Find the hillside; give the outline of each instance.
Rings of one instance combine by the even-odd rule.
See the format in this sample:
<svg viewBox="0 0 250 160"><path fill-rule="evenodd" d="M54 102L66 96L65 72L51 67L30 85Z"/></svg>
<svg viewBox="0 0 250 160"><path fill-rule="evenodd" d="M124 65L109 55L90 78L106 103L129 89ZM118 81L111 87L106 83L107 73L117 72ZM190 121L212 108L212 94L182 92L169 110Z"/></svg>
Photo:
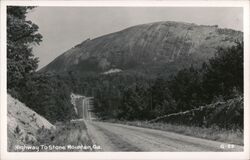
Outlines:
<svg viewBox="0 0 250 160"><path fill-rule="evenodd" d="M8 129L8 147L10 151L15 151L13 150L14 145L18 145L26 144L31 142L35 142L37 141L36 137L37 131L39 129L45 128L43 129L49 129L54 128L54 125L53 125L43 117L38 114L32 110L16 99L8 95L8 115L7 119Z"/></svg>
<svg viewBox="0 0 250 160"><path fill-rule="evenodd" d="M92 71L100 73L105 73L111 69L128 70L147 70L154 73L165 69L174 71L180 68L185 67L190 65L190 63L203 61L213 57L217 47L225 47L232 46L236 40L242 40L243 35L242 32L229 29L222 29L217 26L213 26L197 25L192 23L174 22L167 21L169 22L159 22L134 26L123 30L96 38L92 40L88 39L68 50L39 71L45 72L52 71L56 72L75 71L83 72L88 71Z"/></svg>

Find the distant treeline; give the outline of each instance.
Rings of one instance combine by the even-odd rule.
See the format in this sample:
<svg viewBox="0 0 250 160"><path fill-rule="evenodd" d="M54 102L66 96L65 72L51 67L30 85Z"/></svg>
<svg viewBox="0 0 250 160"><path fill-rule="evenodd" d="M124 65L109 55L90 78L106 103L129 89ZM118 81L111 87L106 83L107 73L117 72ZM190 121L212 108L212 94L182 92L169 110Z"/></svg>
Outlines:
<svg viewBox="0 0 250 160"><path fill-rule="evenodd" d="M34 110L45 117L52 122L61 121L66 121L76 117L72 104L70 102L70 92L94 97L94 111L99 118L104 119L135 120L150 120L159 116L189 110L204 105L243 96L243 44L239 42L236 46L225 49L219 49L217 55L208 62L197 68L193 67L181 70L176 74L167 78L154 78L136 71L132 72L124 72L105 75L93 73L87 73L83 74L76 72L70 72L58 75L51 73L32 73L20 82L20 87L16 90L19 94L19 99ZM241 126L242 121L238 120L230 123ZM198 125L203 123L194 121ZM235 116L233 112L231 117Z"/></svg>
<svg viewBox="0 0 250 160"><path fill-rule="evenodd" d="M89 72L80 73L76 71L67 72L63 74L49 73L40 73L36 72L38 61L32 53L32 49L31 44L38 44L42 41L42 37L38 32L38 26L26 20L26 13L34 7L15 7L11 6L7 8L7 55L8 83L7 85L9 93L52 122L61 121L67 121L76 117L72 104L70 102L70 92L94 97L94 111L99 118L106 119L133 120L149 120L164 115L192 109L204 105L243 96L243 42L237 42L235 46L228 48L222 48L218 49L216 56L199 67L190 65L190 68L180 70L179 72L171 76L155 76L137 71L123 71L119 73L110 74L106 75ZM243 121L234 121L236 125ZM166 68L166 75L169 74ZM160 74L164 75L164 71Z"/></svg>
<svg viewBox="0 0 250 160"><path fill-rule="evenodd" d="M82 75L76 72L70 72L68 78L64 81L71 85L74 92L88 96L94 96L94 102L95 112L100 118L107 119L132 120L149 120L164 115L189 110L204 105L217 102L221 102L238 97L243 96L243 43L238 42L235 46L228 48L221 48L217 50L216 56L200 67L192 67L181 70L176 74L167 78L163 76L164 78L159 77L155 79L147 75L135 72L137 71L131 72L118 73L107 75L86 74ZM243 122L238 120L230 123L238 124Z"/></svg>
<svg viewBox="0 0 250 160"><path fill-rule="evenodd" d="M39 27L32 22L26 19L26 14L35 7L30 7L8 6L7 9L7 85L8 93L19 100L24 103L29 107L52 122L61 121L66 121L72 119L75 115L72 104L70 102L70 98L71 88L64 83L59 77L53 74L35 73L38 66L38 58L34 57L32 50L32 45L38 45L42 40L42 35L38 33Z"/></svg>

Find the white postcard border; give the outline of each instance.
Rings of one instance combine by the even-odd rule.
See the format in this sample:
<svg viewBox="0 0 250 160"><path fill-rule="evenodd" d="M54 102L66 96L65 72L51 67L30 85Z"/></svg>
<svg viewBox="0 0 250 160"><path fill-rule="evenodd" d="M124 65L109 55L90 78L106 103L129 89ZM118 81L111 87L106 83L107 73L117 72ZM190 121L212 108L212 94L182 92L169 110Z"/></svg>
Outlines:
<svg viewBox="0 0 250 160"><path fill-rule="evenodd" d="M250 111L249 107L250 103L249 91L250 87L250 75L249 71L250 67L249 42L249 1L154 1L150 0L146 1L5 1L1 1L1 47L0 64L1 78L0 83L1 95L0 99L1 109L1 156L4 160L15 159L23 159L27 160L42 159L117 159L168 159L249 159L249 141L250 143L249 134L249 121ZM244 152L90 152L52 152L54 153L42 152L30 153L24 152L20 153L14 152L7 152L7 89L6 58L6 5L31 6L54 6L97 7L147 7L244 7L243 17L244 15L244 30L243 28L244 36L244 145Z"/></svg>

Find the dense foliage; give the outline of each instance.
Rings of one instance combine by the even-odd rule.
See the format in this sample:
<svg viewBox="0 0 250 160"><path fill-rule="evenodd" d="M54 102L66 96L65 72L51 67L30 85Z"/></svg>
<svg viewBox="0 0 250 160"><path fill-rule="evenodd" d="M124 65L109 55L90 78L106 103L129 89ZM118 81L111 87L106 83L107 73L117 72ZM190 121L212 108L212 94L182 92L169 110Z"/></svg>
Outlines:
<svg viewBox="0 0 250 160"><path fill-rule="evenodd" d="M42 40L42 36L38 32L38 26L32 22L26 19L27 12L35 7L25 7L9 6L7 9L7 87L10 94L24 103L32 109L52 122L59 121L64 121L72 119L74 116L73 106L70 102L70 95L71 91L65 83L58 76L45 74L40 74L35 72L37 68L38 64L38 58L34 57L32 50L33 45L38 45Z"/></svg>
<svg viewBox="0 0 250 160"><path fill-rule="evenodd" d="M220 48L218 51L216 56L209 61L209 65L206 70L206 74L204 76L204 87L208 93L208 95L210 98L214 96L221 96L227 99L230 98L234 97L235 94L240 93L238 94L243 93L243 43L236 42L238 44L230 48Z"/></svg>
<svg viewBox="0 0 250 160"><path fill-rule="evenodd" d="M18 90L20 94L20 99L28 106L41 115L42 115L51 122L61 121L65 121L70 120L76 116L72 105L70 99L71 90L60 78L60 76L58 76L51 74L43 74L35 73L37 74L30 75L25 81L20 84L22 84L19 90Z"/></svg>
<svg viewBox="0 0 250 160"><path fill-rule="evenodd" d="M42 40L42 36L38 32L38 26L30 21L26 20L26 13L34 7L22 7L8 6L7 11L7 67L8 71L7 75L8 81L8 90L14 94L16 89L20 87L20 83L28 74L33 72L37 69L38 63L38 59L33 56L32 51L32 45L39 44Z"/></svg>
<svg viewBox="0 0 250 160"><path fill-rule="evenodd" d="M181 70L176 74L167 78L163 76L156 79L148 77L144 74L126 72L107 75L90 75L81 76L77 73L70 72L72 80L68 79L68 85L73 84L73 91L87 96L94 96L94 105L96 114L100 117L106 119L115 118L113 119L136 120L149 120L159 116L188 110L204 105L219 101L223 101L244 95L243 94L243 44L237 42L236 45L230 48L219 48L216 56L199 67L192 67ZM73 80L73 83L69 82Z"/></svg>
<svg viewBox="0 0 250 160"><path fill-rule="evenodd" d="M153 74L151 70L142 72L139 70L125 70L119 73L107 74L99 74L95 72L79 72L75 70L58 74L52 73L39 73L35 72L39 60L32 55L32 44L40 44L42 36L38 33L38 26L27 20L25 14L33 7L8 7L7 30L8 36L7 40L8 78L8 92L37 112L52 122L61 121L66 121L76 117L72 104L70 102L70 93L72 92L86 96L94 97L94 111L99 118L106 119L133 120L149 120L164 115L189 110L199 106L221 101L225 101L243 95L243 43L237 42L235 46L228 48L218 48L217 55L202 65L195 63L188 63L191 61L186 61L185 67L176 68L177 65L169 63L165 65L157 74ZM242 113L237 118L236 123L241 123ZM194 119L194 123L199 124L198 119ZM159 67L154 70L159 71ZM179 70L176 74L172 73ZM234 108L241 107L236 105Z"/></svg>
<svg viewBox="0 0 250 160"><path fill-rule="evenodd" d="M244 108L243 103L243 97L239 96L239 97L227 100L228 101L222 102L218 102L212 103L208 105L200 106L194 109L189 110L182 112L173 113L158 117L149 121L152 123L153 122L158 122L158 121L171 123L173 124L194 126L205 127L217 126L217 127L229 129L238 129L242 130L243 128L243 113Z"/></svg>

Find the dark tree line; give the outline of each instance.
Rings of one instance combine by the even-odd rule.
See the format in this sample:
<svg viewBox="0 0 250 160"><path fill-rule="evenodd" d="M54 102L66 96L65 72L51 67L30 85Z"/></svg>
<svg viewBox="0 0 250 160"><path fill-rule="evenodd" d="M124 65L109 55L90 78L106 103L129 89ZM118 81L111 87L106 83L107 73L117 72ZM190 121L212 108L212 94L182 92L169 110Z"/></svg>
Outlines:
<svg viewBox="0 0 250 160"><path fill-rule="evenodd" d="M61 78L72 90L72 92L88 96L94 97L94 111L99 118L106 119L135 120L149 120L164 115L188 110L219 101L225 101L237 97L243 96L243 43L239 43L237 42L235 46L228 48L219 48L215 57L210 60L199 67L195 66L184 69L169 77L163 76L157 78L151 77L149 75L134 71L133 72L129 71L107 75L90 73L83 73L73 72L65 73Z"/></svg>
<svg viewBox="0 0 250 160"><path fill-rule="evenodd" d="M71 90L63 81L60 77L53 74L49 74L37 73L36 70L38 66L38 58L34 57L32 51L32 47L39 44L42 40L42 35L38 33L39 26L30 21L26 20L26 14L35 7L26 7L8 6L7 9L7 85L8 93L17 98L22 102L32 109L52 122L61 121L66 121L71 119L75 116L74 113L72 104L70 102L70 96Z"/></svg>
<svg viewBox="0 0 250 160"><path fill-rule="evenodd" d="M28 75L36 70L38 66L38 59L33 56L32 49L32 45L38 45L42 40L42 36L38 32L38 26L30 21L26 20L26 16L27 12L35 7L19 7L9 6L7 9L7 70L8 86L9 92L12 92L12 94L16 94L15 91L20 86L20 82Z"/></svg>
<svg viewBox="0 0 250 160"><path fill-rule="evenodd" d="M164 76L164 71L156 78L150 74L137 71L125 71L118 73L105 75L92 72L88 72L80 73L76 71L70 71L60 75L53 73L39 73L35 72L37 68L38 60L32 53L32 44L38 44L42 41L42 37L38 32L38 26L31 22L26 20L26 13L34 7L7 7L7 45L8 93L9 93L52 122L70 120L76 116L70 101L70 93L72 92L86 96L90 96L94 97L94 111L99 118L106 119L135 120L149 120L159 116L192 109L202 105L208 104L219 101L223 101L243 95L243 43L237 42L235 46L228 48L222 48L218 49L216 56L199 67L193 66L181 70L170 77L166 67L166 76Z"/></svg>
<svg viewBox="0 0 250 160"><path fill-rule="evenodd" d="M229 48L220 48L214 58L210 59L209 64L206 69L206 73L204 76L204 82L205 88L208 93L208 97L219 96L221 96L227 99L232 97L233 96L238 93L241 94L243 93L243 71L244 73L243 66L243 43L236 42L238 43L234 46Z"/></svg>
<svg viewBox="0 0 250 160"><path fill-rule="evenodd" d="M243 43L238 43L234 46L229 48L219 48L215 57L211 59L200 67L195 67L191 66L190 68L180 70L177 74L168 78L146 79L146 75L140 80L134 80L137 75L125 75L119 74L111 76L99 76L100 84L99 83L90 87L96 91L91 95L95 97L95 112L103 118L110 118L132 120L148 120L161 115L188 110L204 105L219 101L223 101L244 95L243 94ZM122 77L119 82L119 77ZM129 80L133 80L130 83Z"/></svg>
<svg viewBox="0 0 250 160"><path fill-rule="evenodd" d="M71 88L65 83L64 82L59 75L40 73L36 73L31 75L25 80L27 81L22 82L22 87L19 88L20 98L27 106L31 108L38 113L43 116L51 122L62 121L67 121L72 119L76 117L76 114L71 103L70 95L71 93Z"/></svg>
<svg viewBox="0 0 250 160"><path fill-rule="evenodd" d="M136 71L132 72L128 71L108 75L92 74L84 74L73 72L64 75L65 82L72 88L73 92L88 96L93 96L95 112L100 118L107 119L134 120L149 120L162 115L189 110L200 106L220 101L225 101L243 95L243 43L239 43L237 42L235 46L228 48L219 48L215 57L210 60L199 67L192 67L180 70L178 73L167 78L164 76L156 78L156 79Z"/></svg>

